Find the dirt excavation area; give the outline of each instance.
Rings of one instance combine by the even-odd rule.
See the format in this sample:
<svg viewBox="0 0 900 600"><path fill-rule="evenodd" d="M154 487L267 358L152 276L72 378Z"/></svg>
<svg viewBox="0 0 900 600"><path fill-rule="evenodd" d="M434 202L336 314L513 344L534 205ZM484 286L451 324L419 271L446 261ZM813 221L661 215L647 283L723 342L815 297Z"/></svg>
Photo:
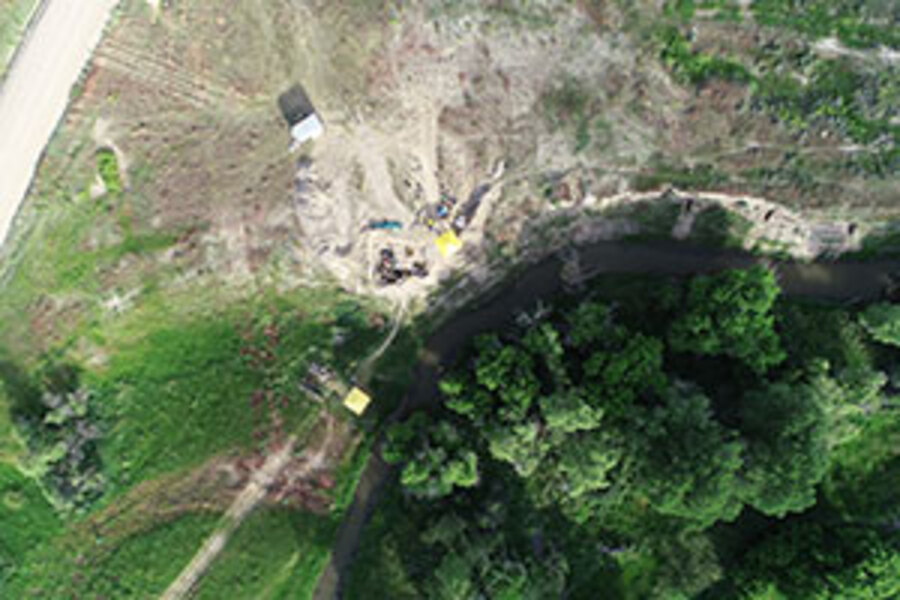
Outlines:
<svg viewBox="0 0 900 600"><path fill-rule="evenodd" d="M411 313L450 297L434 292L452 287L464 273L470 285L500 275L516 262L551 252L576 241L652 233L699 241L713 229L721 239L733 228L745 246L809 257L855 249L871 224L891 214L896 186L886 182L868 187L852 177L816 188L814 195L786 184L768 195L738 184L680 192L659 173L660 156L682 156L688 164L711 156L757 171L776 167L781 152L839 153L839 140L797 150L797 140L771 119L742 108L747 91L718 80L692 91L674 80L630 12L611 2L337 2L285 0L232 2L226 10L211 2L125 0L78 89L65 123L36 181L33 197L65 197L90 216L71 235L74 248L89 253L118 245L135 250L104 254L97 285L101 313L118 314L139 303L147 292L216 288L219 297L242 296L249 286L273 285L282 290L329 281L353 292L407 302ZM299 82L324 125L324 134L291 150L290 128L278 106L278 97ZM115 153L124 192L110 195L94 170L97 153L105 149ZM64 296L43 302L41 320L91 309L92 299ZM47 203L26 202L15 235L27 232Z"/></svg>

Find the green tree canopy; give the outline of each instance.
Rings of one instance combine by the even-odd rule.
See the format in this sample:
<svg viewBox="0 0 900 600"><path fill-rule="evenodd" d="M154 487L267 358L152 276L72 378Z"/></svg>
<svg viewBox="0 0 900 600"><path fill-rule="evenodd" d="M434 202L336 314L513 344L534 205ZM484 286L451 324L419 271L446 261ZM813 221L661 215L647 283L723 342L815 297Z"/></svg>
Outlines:
<svg viewBox="0 0 900 600"><path fill-rule="evenodd" d="M404 423L394 425L389 429L382 453L385 460L390 463L400 463L405 461L401 474L401 482L408 491L416 496L427 498L438 498L450 494L455 487L465 488L476 485L479 479L477 454L470 448L458 429L448 421L444 420L434 423L422 413L416 413Z"/></svg>
<svg viewBox="0 0 900 600"><path fill-rule="evenodd" d="M884 344L894 346L900 346L900 305L885 303L879 303L868 306L860 315L860 322L870 335L877 341Z"/></svg>
<svg viewBox="0 0 900 600"><path fill-rule="evenodd" d="M779 292L773 273L761 266L744 270L731 270L715 275L697 277L691 281L683 311L670 327L669 342L672 348L678 351L706 355L721 355L736 358L760 375L783 361L786 356L774 327L772 309Z"/></svg>
<svg viewBox="0 0 900 600"><path fill-rule="evenodd" d="M740 512L742 504L738 498L737 474L742 465L742 445L737 439L736 433L729 431L714 419L709 399L699 390L691 386L680 384L668 389L663 404L653 407L638 422L642 429L641 440L640 474L634 484L636 493L645 493L655 510L660 513L694 520L701 529L719 520L732 520Z"/></svg>
<svg viewBox="0 0 900 600"><path fill-rule="evenodd" d="M556 551L549 551L537 561L534 556L518 551L505 534L503 528L508 517L501 506L494 503L481 512L464 518L453 512L442 515L433 521L421 535L421 539L438 558L437 568L427 574L422 586L426 597L453 600L464 598L489 598L493 600L540 600L563 597L569 567L564 557Z"/></svg>
<svg viewBox="0 0 900 600"><path fill-rule="evenodd" d="M822 387L808 383L795 384L776 382L746 394L741 408L742 428L748 444L746 466L743 472L745 501L764 514L782 517L789 512L802 511L815 503L815 486L824 478L829 458L827 403Z"/></svg>

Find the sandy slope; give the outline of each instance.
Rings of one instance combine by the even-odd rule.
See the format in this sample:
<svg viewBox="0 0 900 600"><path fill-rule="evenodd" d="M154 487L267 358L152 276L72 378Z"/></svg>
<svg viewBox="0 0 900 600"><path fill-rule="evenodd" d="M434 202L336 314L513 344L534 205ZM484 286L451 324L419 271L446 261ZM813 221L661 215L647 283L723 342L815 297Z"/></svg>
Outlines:
<svg viewBox="0 0 900 600"><path fill-rule="evenodd" d="M25 39L0 92L0 243L4 240L18 208L26 193L45 146L65 111L69 100L70 90L99 40L106 22L118 0L47 0L47 5Z"/></svg>

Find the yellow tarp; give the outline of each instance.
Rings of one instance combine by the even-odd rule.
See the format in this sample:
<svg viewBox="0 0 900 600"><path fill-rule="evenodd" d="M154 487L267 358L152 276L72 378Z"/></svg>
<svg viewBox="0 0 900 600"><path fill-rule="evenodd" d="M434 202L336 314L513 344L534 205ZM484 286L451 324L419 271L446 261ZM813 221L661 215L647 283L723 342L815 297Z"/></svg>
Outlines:
<svg viewBox="0 0 900 600"><path fill-rule="evenodd" d="M371 401L370 396L355 386L346 396L343 402L344 406L357 415L362 415Z"/></svg>
<svg viewBox="0 0 900 600"><path fill-rule="evenodd" d="M443 257L447 257L451 256L459 250L463 246L462 242L453 231L448 231L436 238L435 243Z"/></svg>

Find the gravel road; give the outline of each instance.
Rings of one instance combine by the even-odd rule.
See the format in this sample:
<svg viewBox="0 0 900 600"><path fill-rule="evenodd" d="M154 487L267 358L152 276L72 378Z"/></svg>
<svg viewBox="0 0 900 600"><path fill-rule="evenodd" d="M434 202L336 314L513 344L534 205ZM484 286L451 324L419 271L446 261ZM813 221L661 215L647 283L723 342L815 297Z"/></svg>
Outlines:
<svg viewBox="0 0 900 600"><path fill-rule="evenodd" d="M72 88L100 39L105 25L118 0L45 0L45 5L28 31L0 89L0 245L6 239L10 226L27 191L46 145L65 112Z"/></svg>

